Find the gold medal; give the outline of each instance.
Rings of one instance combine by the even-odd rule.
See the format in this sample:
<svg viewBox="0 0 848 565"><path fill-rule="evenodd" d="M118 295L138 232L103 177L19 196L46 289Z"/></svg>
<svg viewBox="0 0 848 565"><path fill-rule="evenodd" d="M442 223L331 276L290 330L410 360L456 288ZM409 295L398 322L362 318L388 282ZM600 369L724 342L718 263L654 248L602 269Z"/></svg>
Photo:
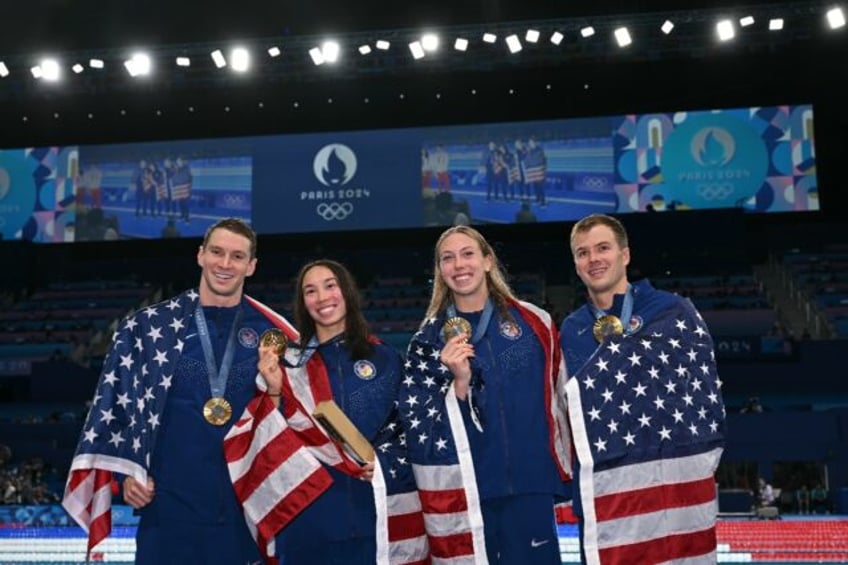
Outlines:
<svg viewBox="0 0 848 565"><path fill-rule="evenodd" d="M602 342L607 337L613 335L623 335L623 325L621 321L618 317L611 315L606 315L597 319L593 326L593 332L594 336L598 342Z"/></svg>
<svg viewBox="0 0 848 565"><path fill-rule="evenodd" d="M464 334L470 339L472 332L472 327L470 323L467 319L458 316L454 316L446 320L443 326L442 331L443 338L445 342L458 335Z"/></svg>
<svg viewBox="0 0 848 565"><path fill-rule="evenodd" d="M203 416L209 423L217 426L221 426L227 423L230 419L232 415L232 407L228 401L222 397L212 397L203 405Z"/></svg>
<svg viewBox="0 0 848 565"><path fill-rule="evenodd" d="M285 334L278 328L272 328L267 330L261 335L260 340L261 345L266 346L273 346L277 355L282 357L287 348L288 340Z"/></svg>

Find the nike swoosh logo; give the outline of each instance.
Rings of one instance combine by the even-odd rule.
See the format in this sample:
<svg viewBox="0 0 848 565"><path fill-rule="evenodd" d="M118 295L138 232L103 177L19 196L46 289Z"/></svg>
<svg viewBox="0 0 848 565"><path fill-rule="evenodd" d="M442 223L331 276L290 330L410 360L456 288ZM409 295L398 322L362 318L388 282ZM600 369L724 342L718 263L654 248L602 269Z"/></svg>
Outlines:
<svg viewBox="0 0 848 565"><path fill-rule="evenodd" d="M583 329L578 329L577 334L578 335L582 335L589 329L587 328L581 328Z"/></svg>
<svg viewBox="0 0 848 565"><path fill-rule="evenodd" d="M197 336L197 335L196 331L195 333L192 333L185 336L184 339L188 339Z"/></svg>
<svg viewBox="0 0 848 565"><path fill-rule="evenodd" d="M547 539L538 541L536 539L532 539L531 542L531 546L532 548L536 548L546 544L551 540Z"/></svg>

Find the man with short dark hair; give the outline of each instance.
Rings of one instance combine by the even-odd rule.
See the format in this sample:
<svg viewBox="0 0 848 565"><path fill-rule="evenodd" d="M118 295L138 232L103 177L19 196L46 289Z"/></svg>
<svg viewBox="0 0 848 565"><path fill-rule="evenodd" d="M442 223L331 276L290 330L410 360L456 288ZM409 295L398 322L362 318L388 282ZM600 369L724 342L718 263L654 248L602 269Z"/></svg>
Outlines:
<svg viewBox="0 0 848 565"><path fill-rule="evenodd" d="M716 488L714 476L724 445L724 413L712 342L703 320L689 300L654 288L645 280L629 283L626 270L632 259L625 227L612 216L593 214L577 222L571 231L570 244L577 274L588 290L588 302L564 320L560 337L569 378L565 388L577 462L574 480L574 510L580 521L581 550L587 563L662 563L684 560L688 563L716 563Z"/></svg>

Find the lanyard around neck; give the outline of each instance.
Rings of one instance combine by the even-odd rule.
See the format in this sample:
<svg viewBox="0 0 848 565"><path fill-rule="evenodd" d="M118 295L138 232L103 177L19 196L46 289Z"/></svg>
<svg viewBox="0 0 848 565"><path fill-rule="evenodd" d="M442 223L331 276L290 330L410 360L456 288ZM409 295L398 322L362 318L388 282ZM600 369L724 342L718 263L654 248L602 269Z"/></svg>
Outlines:
<svg viewBox="0 0 848 565"><path fill-rule="evenodd" d="M628 335L632 333L630 322L632 316L634 299L633 296L632 285L628 284L623 298L621 314L619 319L622 321L624 335ZM595 320L599 320L608 314L604 310L599 308L590 301L590 306Z"/></svg>
<svg viewBox="0 0 848 565"><path fill-rule="evenodd" d="M488 298L485 305L480 319L476 328L474 328L472 337L471 338L471 343L475 344L480 341L485 333L491 319L494 309L491 298ZM451 318L458 315L455 305L452 303L447 306L446 313L447 318Z"/></svg>
<svg viewBox="0 0 848 565"><path fill-rule="evenodd" d="M213 397L222 397L225 391L229 372L233 361L235 346L235 336L242 317L242 310L240 306L231 326L224 354L219 368L216 364L208 328L202 306L198 305L195 311L195 321L198 329L198 333L207 367L211 392Z"/></svg>

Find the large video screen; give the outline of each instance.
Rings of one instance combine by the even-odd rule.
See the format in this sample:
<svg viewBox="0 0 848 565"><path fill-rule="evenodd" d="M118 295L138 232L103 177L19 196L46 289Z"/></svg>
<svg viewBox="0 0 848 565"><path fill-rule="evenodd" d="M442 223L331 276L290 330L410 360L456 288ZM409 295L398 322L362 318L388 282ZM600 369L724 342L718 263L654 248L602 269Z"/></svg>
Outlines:
<svg viewBox="0 0 848 565"><path fill-rule="evenodd" d="M400 229L434 225L571 221L593 212L620 214L725 208L738 208L754 214L819 210L812 105L795 105L600 117L561 120L136 143L0 150L0 230L6 239L52 242L199 236L216 220L233 215L250 221L258 232L271 234L374 229Z"/></svg>

